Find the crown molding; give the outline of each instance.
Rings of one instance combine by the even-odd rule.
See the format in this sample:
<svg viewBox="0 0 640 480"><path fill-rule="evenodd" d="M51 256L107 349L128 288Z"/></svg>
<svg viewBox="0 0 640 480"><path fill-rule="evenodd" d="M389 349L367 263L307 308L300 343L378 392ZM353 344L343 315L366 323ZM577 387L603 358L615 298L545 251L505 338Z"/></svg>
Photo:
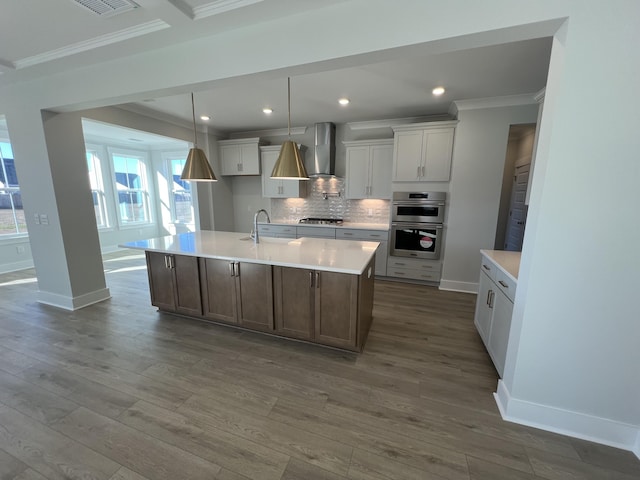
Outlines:
<svg viewBox="0 0 640 480"><path fill-rule="evenodd" d="M537 104L537 102L534 97L535 93L531 93L527 94L506 96L464 100L458 100L453 102L457 111L506 107Z"/></svg>
<svg viewBox="0 0 640 480"><path fill-rule="evenodd" d="M234 139L249 137L281 136L288 136L289 132L287 128L283 128L279 129L271 129L229 133L229 138ZM304 126L300 127L292 127L290 135L301 135L305 133L308 127Z"/></svg>
<svg viewBox="0 0 640 480"><path fill-rule="evenodd" d="M545 95L546 91L546 87L543 87L541 90L536 93L535 92L534 98L537 103L542 103L544 100Z"/></svg>
<svg viewBox="0 0 640 480"><path fill-rule="evenodd" d="M15 61L14 65L16 69L24 68L69 56L126 40L168 28L170 25L161 20L154 20L139 25L93 38L89 40L84 41L36 55L28 57Z"/></svg>
<svg viewBox="0 0 640 480"><path fill-rule="evenodd" d="M438 114L436 115L431 115L416 117L410 117L390 119L356 122L350 122L346 124L352 131L388 128L392 128L395 126L416 123L435 121L439 121L452 120L449 114Z"/></svg>
<svg viewBox="0 0 640 480"><path fill-rule="evenodd" d="M185 0L168 0L171 4L191 19L196 20L220 14L232 10L244 7L264 1L265 0L217 0L201 5L192 8Z"/></svg>

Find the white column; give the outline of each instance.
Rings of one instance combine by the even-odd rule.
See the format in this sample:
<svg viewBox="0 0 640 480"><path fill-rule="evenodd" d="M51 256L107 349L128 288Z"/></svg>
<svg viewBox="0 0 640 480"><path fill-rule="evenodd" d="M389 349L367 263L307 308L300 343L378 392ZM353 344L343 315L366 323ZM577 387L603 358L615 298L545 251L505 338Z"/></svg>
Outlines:
<svg viewBox="0 0 640 480"><path fill-rule="evenodd" d="M5 111L22 195L33 258L38 280L38 301L70 310L77 309L110 297L105 281L94 211L87 171L85 151L80 114L57 114L16 107Z"/></svg>

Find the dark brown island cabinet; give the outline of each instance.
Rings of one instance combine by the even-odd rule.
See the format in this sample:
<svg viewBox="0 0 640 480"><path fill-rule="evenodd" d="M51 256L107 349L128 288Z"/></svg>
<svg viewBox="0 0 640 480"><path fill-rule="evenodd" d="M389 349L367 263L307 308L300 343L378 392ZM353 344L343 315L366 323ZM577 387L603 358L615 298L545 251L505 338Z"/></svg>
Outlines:
<svg viewBox="0 0 640 480"><path fill-rule="evenodd" d="M159 310L290 338L355 351L363 349L372 320L375 261L375 254L361 274L355 274L305 268L277 266L267 264L146 251L151 301Z"/></svg>

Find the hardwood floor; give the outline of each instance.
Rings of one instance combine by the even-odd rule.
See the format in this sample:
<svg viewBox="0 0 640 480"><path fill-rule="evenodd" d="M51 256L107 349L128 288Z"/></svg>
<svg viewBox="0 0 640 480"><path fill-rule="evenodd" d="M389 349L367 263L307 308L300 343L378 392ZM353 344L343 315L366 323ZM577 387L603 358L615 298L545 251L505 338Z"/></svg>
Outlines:
<svg viewBox="0 0 640 480"><path fill-rule="evenodd" d="M493 480L640 479L640 463L631 453L501 421L492 396L498 378L472 323L475 297L422 286L376 281L374 320L364 352L359 355L248 332L157 312L150 304L144 255L125 250L105 257L105 268L112 299L72 313L35 303L36 285L32 269L0 276L0 480L75 479L136 480L216 479L221 480L261 479L270 480L410 479Z"/></svg>

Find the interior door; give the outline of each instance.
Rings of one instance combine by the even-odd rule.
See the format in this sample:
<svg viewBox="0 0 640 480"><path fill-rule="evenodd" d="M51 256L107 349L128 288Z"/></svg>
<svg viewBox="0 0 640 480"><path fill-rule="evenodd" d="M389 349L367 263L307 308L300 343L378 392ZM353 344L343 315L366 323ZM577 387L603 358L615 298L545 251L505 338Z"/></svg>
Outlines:
<svg viewBox="0 0 640 480"><path fill-rule="evenodd" d="M528 183L530 164L517 166L514 177L510 203L509 216L505 238L505 243L504 248L508 251L521 251L522 247L527 214L527 208L525 204L526 192Z"/></svg>

